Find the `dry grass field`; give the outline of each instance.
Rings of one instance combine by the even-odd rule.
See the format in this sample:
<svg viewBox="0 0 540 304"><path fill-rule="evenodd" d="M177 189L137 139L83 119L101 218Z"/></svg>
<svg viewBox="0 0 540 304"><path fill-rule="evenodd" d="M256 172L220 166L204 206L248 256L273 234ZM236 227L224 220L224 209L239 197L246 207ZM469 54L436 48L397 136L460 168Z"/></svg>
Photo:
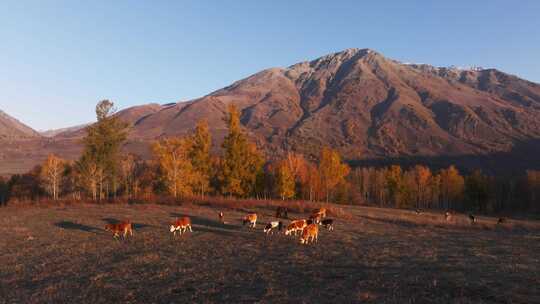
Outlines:
<svg viewBox="0 0 540 304"><path fill-rule="evenodd" d="M418 215L413 212L361 207L343 207L333 232L322 230L317 244L306 246L300 245L297 238L280 235L267 236L262 232L263 224L274 218L270 207L253 208L261 217L255 230L243 227L240 219L247 210L224 209L226 224L219 223L216 207L197 205L170 206L156 205L82 205L38 207L8 207L0 209L0 303L278 303L540 303L540 228L537 222L513 221L497 226L494 218L482 218L472 227L463 216L457 216L452 223L446 223L441 214L430 213ZM104 228L107 223L130 218L135 227L134 238L116 241ZM174 239L167 226L176 216L189 215L193 222L193 232ZM303 218L307 214L289 213L290 218Z"/></svg>

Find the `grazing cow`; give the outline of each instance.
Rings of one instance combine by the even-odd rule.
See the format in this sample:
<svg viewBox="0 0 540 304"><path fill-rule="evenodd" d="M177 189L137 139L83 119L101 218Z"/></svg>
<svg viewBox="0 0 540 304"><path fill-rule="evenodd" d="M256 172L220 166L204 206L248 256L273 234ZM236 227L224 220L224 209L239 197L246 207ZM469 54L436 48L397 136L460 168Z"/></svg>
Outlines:
<svg viewBox="0 0 540 304"><path fill-rule="evenodd" d="M128 221L124 221L116 224L108 224L105 226L105 230L108 231L112 232L114 238L118 238L120 233L123 232L123 237L126 238L128 233L133 237L133 233L132 224L128 219Z"/></svg>
<svg viewBox="0 0 540 304"><path fill-rule="evenodd" d="M415 211L416 214L419 215L423 213L424 212L420 209L418 207Z"/></svg>
<svg viewBox="0 0 540 304"><path fill-rule="evenodd" d="M292 221L287 227L285 233L285 235L290 235L294 233L295 236L297 231L302 231L307 225L307 221L305 220L294 220L296 221Z"/></svg>
<svg viewBox="0 0 540 304"><path fill-rule="evenodd" d="M318 238L318 225L316 224L311 224L304 228L302 232L302 235L300 239L300 243L303 244L308 244L311 239L312 244L313 242L317 242Z"/></svg>
<svg viewBox="0 0 540 304"><path fill-rule="evenodd" d="M333 219L325 219L321 221L320 224L328 230L331 231L335 230L334 229Z"/></svg>
<svg viewBox="0 0 540 304"><path fill-rule="evenodd" d="M256 213L252 213L247 215L243 218L243 225L250 224L248 225L252 228L255 228L257 219L257 215Z"/></svg>
<svg viewBox="0 0 540 304"><path fill-rule="evenodd" d="M452 214L448 211L446 211L444 217L445 215L445 219L448 223L452 218Z"/></svg>
<svg viewBox="0 0 540 304"><path fill-rule="evenodd" d="M501 218L498 219L497 224L502 224L506 222L506 219L501 217Z"/></svg>
<svg viewBox="0 0 540 304"><path fill-rule="evenodd" d="M276 218L282 218L287 219L288 217L288 209L285 207L279 206L276 210Z"/></svg>
<svg viewBox="0 0 540 304"><path fill-rule="evenodd" d="M177 219L171 224L170 228L170 232L172 232L174 237L176 235L177 230L181 236L184 233L189 229L190 232L192 232L191 223L191 219L188 217L183 217L179 219Z"/></svg>
<svg viewBox="0 0 540 304"><path fill-rule="evenodd" d="M264 229L264 232L267 234L271 233L273 230L277 229L280 231L281 231L283 227L283 223L280 221L273 221L269 223L268 223Z"/></svg>
<svg viewBox="0 0 540 304"><path fill-rule="evenodd" d="M469 214L468 216L469 222L470 224L474 224L476 221L475 215L474 217L472 214Z"/></svg>
<svg viewBox="0 0 540 304"><path fill-rule="evenodd" d="M327 214L327 209L323 207L318 209L313 210L312 215L313 216L317 216L317 215L321 217L321 218L325 218Z"/></svg>
<svg viewBox="0 0 540 304"><path fill-rule="evenodd" d="M317 214L313 213L315 214L311 214L308 220L311 223L316 223L316 224L320 223L322 216L322 214L320 213L315 213Z"/></svg>
<svg viewBox="0 0 540 304"><path fill-rule="evenodd" d="M225 224L224 217L223 211L222 213L221 210L218 214L219 219L222 224Z"/></svg>

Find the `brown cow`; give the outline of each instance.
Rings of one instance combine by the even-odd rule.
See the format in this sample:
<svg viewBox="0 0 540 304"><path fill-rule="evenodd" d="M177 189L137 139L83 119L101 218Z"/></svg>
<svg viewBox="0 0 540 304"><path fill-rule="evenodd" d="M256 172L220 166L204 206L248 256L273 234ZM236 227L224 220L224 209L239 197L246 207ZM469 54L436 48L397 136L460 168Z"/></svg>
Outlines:
<svg viewBox="0 0 540 304"><path fill-rule="evenodd" d="M105 230L113 233L113 237L115 238L119 237L119 233L123 232L123 237L126 238L128 233L133 237L133 233L132 224L129 220L114 224L108 224L105 226Z"/></svg>
<svg viewBox="0 0 540 304"><path fill-rule="evenodd" d="M255 228L257 219L257 215L256 213L252 213L247 215L243 218L243 225L249 224L251 228Z"/></svg>
<svg viewBox="0 0 540 304"><path fill-rule="evenodd" d="M327 209L323 207L323 208L316 209L312 212L311 217L315 218L316 217L322 218L321 219L326 217L327 213Z"/></svg>
<svg viewBox="0 0 540 304"><path fill-rule="evenodd" d="M302 235L300 239L300 243L303 244L308 244L311 239L312 244L313 242L317 242L318 238L318 225L316 224L311 224L304 228L302 232Z"/></svg>

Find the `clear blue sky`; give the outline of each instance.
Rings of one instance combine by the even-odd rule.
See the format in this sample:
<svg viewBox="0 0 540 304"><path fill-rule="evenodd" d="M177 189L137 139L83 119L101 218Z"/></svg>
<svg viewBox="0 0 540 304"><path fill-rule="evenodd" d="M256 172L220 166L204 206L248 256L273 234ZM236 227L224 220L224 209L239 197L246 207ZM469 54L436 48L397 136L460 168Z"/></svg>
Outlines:
<svg viewBox="0 0 540 304"><path fill-rule="evenodd" d="M403 61L428 63L439 66L473 66L493 67L540 83L540 1L401 1L201 1L2 1L0 5L0 108L37 129L58 128L93 121L95 102L105 98L113 100L120 108L150 102L166 103L199 97L265 68L288 65L351 47L372 48L389 57Z"/></svg>

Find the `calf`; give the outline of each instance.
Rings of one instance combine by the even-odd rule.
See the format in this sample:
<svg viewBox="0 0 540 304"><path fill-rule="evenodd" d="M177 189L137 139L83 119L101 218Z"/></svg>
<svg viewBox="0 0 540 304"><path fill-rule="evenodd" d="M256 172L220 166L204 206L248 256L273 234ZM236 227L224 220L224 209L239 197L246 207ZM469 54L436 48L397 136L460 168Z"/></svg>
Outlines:
<svg viewBox="0 0 540 304"><path fill-rule="evenodd" d="M296 221L292 221L287 227L285 233L285 235L290 235L294 233L295 236L297 231L302 231L307 225L307 221L305 220L294 220Z"/></svg>
<svg viewBox="0 0 540 304"><path fill-rule="evenodd" d="M415 209L415 213L418 215L422 214L423 213L421 209Z"/></svg>
<svg viewBox="0 0 540 304"><path fill-rule="evenodd" d="M132 224L129 220L127 221L122 222L115 224L108 224L105 226L105 230L108 231L112 232L114 238L118 238L120 233L123 232L123 237L126 238L129 232L130 236L134 235L133 234Z"/></svg>
<svg viewBox="0 0 540 304"><path fill-rule="evenodd" d="M285 207L284 207L281 206L276 209L276 218L288 218L288 209Z"/></svg>
<svg viewBox="0 0 540 304"><path fill-rule="evenodd" d="M476 218L471 214L468 215L469 223L472 224L476 223Z"/></svg>
<svg viewBox="0 0 540 304"><path fill-rule="evenodd" d="M283 224L281 221L273 221L269 223L268 223L264 229L264 232L267 234L271 233L273 230L277 229L280 231L282 230Z"/></svg>
<svg viewBox="0 0 540 304"><path fill-rule="evenodd" d="M247 215L243 218L243 225L249 224L250 227L255 228L257 219L257 215L256 213L252 213Z"/></svg>
<svg viewBox="0 0 540 304"><path fill-rule="evenodd" d="M326 219L322 220L320 224L327 229L327 230L332 231L334 230L333 219Z"/></svg>
<svg viewBox="0 0 540 304"><path fill-rule="evenodd" d="M170 232L172 232L174 237L176 235L177 230L181 236L184 233L189 229L190 232L192 232L191 223L191 219L188 217L183 217L179 219L178 218L171 224L170 228Z"/></svg>
<svg viewBox="0 0 540 304"><path fill-rule="evenodd" d="M313 242L317 242L318 238L318 225L316 224L311 224L304 228L302 232L302 235L300 239L300 243L303 244L308 244L311 239L312 244Z"/></svg>

